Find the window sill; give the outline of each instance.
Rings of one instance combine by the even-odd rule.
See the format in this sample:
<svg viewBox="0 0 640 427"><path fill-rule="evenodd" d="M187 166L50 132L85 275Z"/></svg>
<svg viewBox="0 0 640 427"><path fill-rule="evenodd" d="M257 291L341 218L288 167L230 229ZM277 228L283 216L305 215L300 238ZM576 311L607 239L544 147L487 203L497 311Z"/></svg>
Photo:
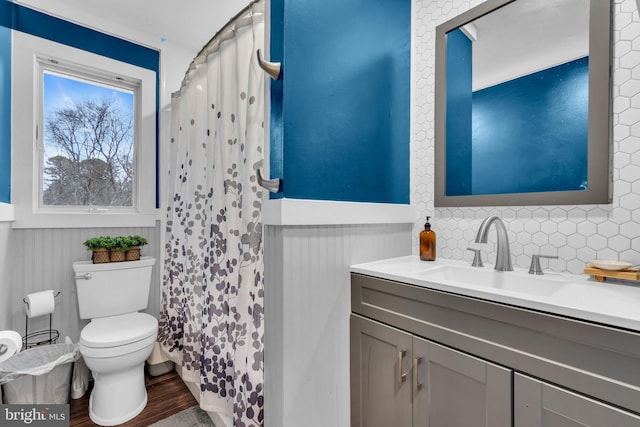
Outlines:
<svg viewBox="0 0 640 427"><path fill-rule="evenodd" d="M159 218L159 210L150 214L128 213L71 213L67 212L63 213L50 213L42 214L24 213L16 212L15 219L11 227L17 229L58 228L94 228L137 227L155 227L156 222Z"/></svg>
<svg viewBox="0 0 640 427"><path fill-rule="evenodd" d="M415 223L415 209L412 205L377 203L351 202L290 199L273 199L263 203L263 224L268 225L332 225L365 224Z"/></svg>

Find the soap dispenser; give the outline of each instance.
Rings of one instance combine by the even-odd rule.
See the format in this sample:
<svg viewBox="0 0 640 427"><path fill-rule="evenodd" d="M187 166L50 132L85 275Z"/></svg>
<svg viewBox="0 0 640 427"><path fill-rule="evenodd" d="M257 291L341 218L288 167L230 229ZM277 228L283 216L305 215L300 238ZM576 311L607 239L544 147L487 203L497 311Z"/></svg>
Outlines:
<svg viewBox="0 0 640 427"><path fill-rule="evenodd" d="M436 257L436 233L431 230L431 226L429 222L430 217L427 216L424 230L421 231L419 235L420 245L420 259L424 261L435 261Z"/></svg>

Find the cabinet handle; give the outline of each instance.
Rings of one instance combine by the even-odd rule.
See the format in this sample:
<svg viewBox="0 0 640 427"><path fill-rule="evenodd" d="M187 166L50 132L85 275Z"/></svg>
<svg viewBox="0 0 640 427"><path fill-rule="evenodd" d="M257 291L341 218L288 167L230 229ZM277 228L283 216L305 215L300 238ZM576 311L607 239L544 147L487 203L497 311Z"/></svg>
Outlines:
<svg viewBox="0 0 640 427"><path fill-rule="evenodd" d="M413 384L415 392L418 392L422 387L422 383L419 382L418 368L420 363L422 362L422 358L420 357L415 357L413 363Z"/></svg>
<svg viewBox="0 0 640 427"><path fill-rule="evenodd" d="M404 381L406 381L407 374L403 372L403 359L406 354L406 350L402 350L398 352L398 377L400 386Z"/></svg>

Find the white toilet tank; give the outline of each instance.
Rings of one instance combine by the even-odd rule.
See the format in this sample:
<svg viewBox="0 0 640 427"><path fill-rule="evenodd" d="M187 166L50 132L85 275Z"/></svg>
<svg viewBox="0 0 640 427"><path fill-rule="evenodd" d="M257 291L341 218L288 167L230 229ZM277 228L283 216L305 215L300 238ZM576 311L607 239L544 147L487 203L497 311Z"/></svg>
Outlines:
<svg viewBox="0 0 640 427"><path fill-rule="evenodd" d="M155 263L155 257L142 257L141 260L95 264L90 261L80 261L73 264L76 282L80 319L91 319L135 312L147 308L149 295L152 268Z"/></svg>

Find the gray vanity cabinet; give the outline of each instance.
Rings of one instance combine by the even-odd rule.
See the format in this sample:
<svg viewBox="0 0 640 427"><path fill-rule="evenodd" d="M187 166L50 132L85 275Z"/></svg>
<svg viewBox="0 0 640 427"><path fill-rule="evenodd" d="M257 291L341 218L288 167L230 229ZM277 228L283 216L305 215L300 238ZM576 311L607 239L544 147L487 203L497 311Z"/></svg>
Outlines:
<svg viewBox="0 0 640 427"><path fill-rule="evenodd" d="M351 389L352 427L398 426L433 427L453 426L578 427L640 427L640 332L570 318L365 275L353 273L351 283Z"/></svg>
<svg viewBox="0 0 640 427"><path fill-rule="evenodd" d="M511 425L511 371L504 368L415 336L413 342L413 422L413 427L431 427L446 426L469 427L507 427Z"/></svg>
<svg viewBox="0 0 640 427"><path fill-rule="evenodd" d="M412 427L410 365L412 358L412 335L394 328L357 316L351 315L351 322L351 412L351 427Z"/></svg>
<svg viewBox="0 0 640 427"><path fill-rule="evenodd" d="M521 374L516 373L514 377L514 419L516 427L636 427L640 425L640 417L586 397Z"/></svg>
<svg viewBox="0 0 640 427"><path fill-rule="evenodd" d="M493 364L437 344L386 325L352 314L351 321L351 337L352 427L405 427L451 426L462 427L506 427L511 425L511 371Z"/></svg>

